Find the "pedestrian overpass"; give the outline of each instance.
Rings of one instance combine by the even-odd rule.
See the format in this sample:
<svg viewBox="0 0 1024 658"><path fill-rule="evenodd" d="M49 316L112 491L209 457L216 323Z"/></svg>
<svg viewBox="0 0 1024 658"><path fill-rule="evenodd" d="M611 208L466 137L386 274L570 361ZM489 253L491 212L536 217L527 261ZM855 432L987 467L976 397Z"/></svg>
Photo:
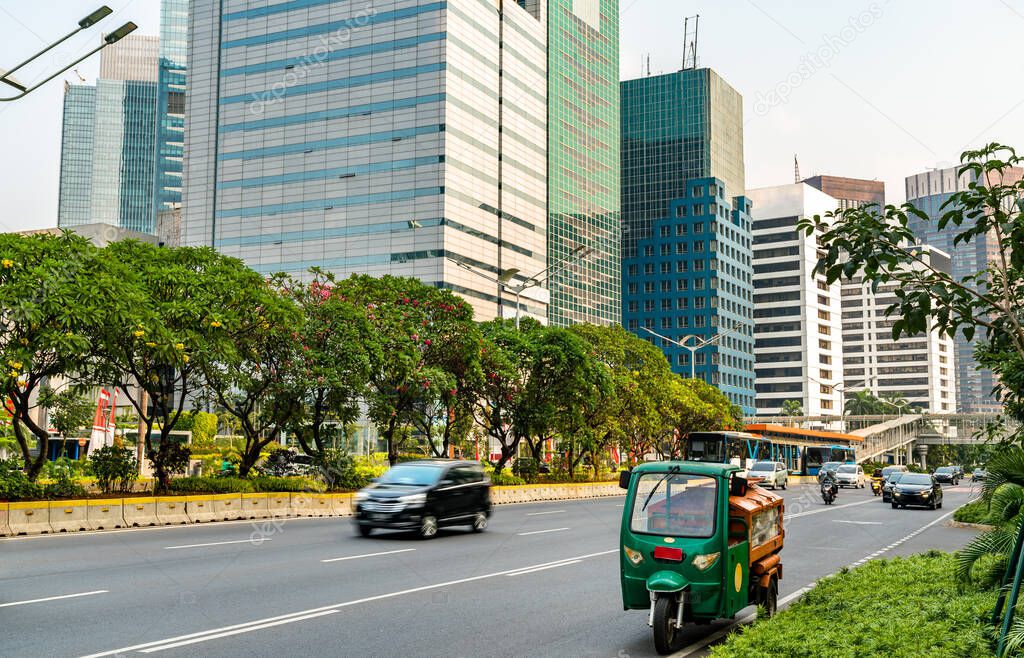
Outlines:
<svg viewBox="0 0 1024 658"><path fill-rule="evenodd" d="M915 453L922 463L929 445L960 445L985 443L988 439L984 429L995 422L1001 423L1004 432L1016 430L1016 423L995 414L937 414L925 413L894 416L815 416L767 418L759 417L745 419L745 423L770 423L783 424L803 428L845 433L864 438L857 450L856 459L858 463L882 460L885 455L892 455L895 463L912 463Z"/></svg>

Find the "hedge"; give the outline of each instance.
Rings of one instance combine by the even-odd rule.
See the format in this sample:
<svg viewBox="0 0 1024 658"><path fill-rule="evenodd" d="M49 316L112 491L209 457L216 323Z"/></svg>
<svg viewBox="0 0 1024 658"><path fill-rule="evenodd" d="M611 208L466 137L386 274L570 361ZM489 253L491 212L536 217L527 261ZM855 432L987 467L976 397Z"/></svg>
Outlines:
<svg viewBox="0 0 1024 658"><path fill-rule="evenodd" d="M278 477L262 476L248 479L229 477L186 477L176 478L171 481L170 490L175 493L194 494L211 494L265 492L296 492L309 491L322 492L325 488L324 483L305 477Z"/></svg>
<svg viewBox="0 0 1024 658"><path fill-rule="evenodd" d="M989 512L988 506L983 501L977 500L965 504L958 508L954 513L953 517L955 521L966 523L973 523L982 524L988 522Z"/></svg>
<svg viewBox="0 0 1024 658"><path fill-rule="evenodd" d="M952 658L991 655L989 640L991 628L985 622L995 603L996 591L958 584L954 578L955 562L952 554L931 551L925 554L889 560L873 560L854 570L846 570L822 580L798 601L772 618L754 624L730 635L724 643L712 649L711 655L716 658L743 656L751 658L789 656L832 658L862 658L866 656Z"/></svg>

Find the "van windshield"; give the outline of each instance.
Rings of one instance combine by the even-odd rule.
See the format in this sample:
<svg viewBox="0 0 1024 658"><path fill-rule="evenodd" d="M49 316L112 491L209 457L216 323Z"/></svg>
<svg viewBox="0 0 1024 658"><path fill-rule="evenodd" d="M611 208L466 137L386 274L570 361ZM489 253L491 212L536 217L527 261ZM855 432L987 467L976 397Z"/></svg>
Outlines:
<svg viewBox="0 0 1024 658"><path fill-rule="evenodd" d="M677 473L644 473L638 479L632 507L630 527L633 532L679 537L706 538L714 535L717 486L715 479L709 477Z"/></svg>
<svg viewBox="0 0 1024 658"><path fill-rule="evenodd" d="M438 466L426 465L397 465L388 470L379 480L379 484L388 485L413 486L428 486L436 483L440 478L443 468Z"/></svg>

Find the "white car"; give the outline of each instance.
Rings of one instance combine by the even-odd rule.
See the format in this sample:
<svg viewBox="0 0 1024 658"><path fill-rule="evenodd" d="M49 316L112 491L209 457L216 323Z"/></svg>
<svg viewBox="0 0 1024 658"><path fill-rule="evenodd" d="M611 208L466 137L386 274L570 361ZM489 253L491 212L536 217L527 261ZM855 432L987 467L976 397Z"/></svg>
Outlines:
<svg viewBox="0 0 1024 658"><path fill-rule="evenodd" d="M838 486L842 487L865 488L865 478L863 469L860 465L844 464L839 466L836 472L836 478Z"/></svg>
<svg viewBox="0 0 1024 658"><path fill-rule="evenodd" d="M762 478L762 482L757 483L761 486L770 487L774 490L780 487L786 490L788 482L788 472L784 464L780 462L768 461L759 461L754 463L748 472L748 477L753 478Z"/></svg>

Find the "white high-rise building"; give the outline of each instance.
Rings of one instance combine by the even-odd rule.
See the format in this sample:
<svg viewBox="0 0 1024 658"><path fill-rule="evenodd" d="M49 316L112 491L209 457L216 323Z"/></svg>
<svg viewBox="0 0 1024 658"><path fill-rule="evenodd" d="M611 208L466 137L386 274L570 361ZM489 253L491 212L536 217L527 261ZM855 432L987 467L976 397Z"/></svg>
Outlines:
<svg viewBox="0 0 1024 658"><path fill-rule="evenodd" d="M407 0L272 2L265 0L194 0L190 6L182 238L185 245L208 245L243 260L257 271L301 274L314 264L343 277L351 273L405 275L460 293L472 304L478 319L515 315L515 298L493 280L515 268L519 273L508 282L513 288L546 267L548 234L547 1L505 2L470 0L413 3ZM548 290L538 285L523 292L520 313L543 320L547 316ZM488 279L456 263L482 271Z"/></svg>
<svg viewBox="0 0 1024 658"><path fill-rule="evenodd" d="M838 387L843 377L844 359L841 330L841 292L839 283L827 284L824 276L813 274L818 258L818 237L797 230L797 223L802 218L825 214L839 205L835 199L802 182L747 191L752 204L753 231L755 366L756 407L758 415L779 415L786 400L798 401L805 416L841 415L843 410L842 387Z"/></svg>
<svg viewBox="0 0 1024 658"><path fill-rule="evenodd" d="M954 354L954 340L947 335L934 330L913 336L902 336L899 341L892 340L892 326L898 317L885 315L886 309L896 302L896 284L881 285L873 294L870 284L865 285L859 276L842 283L842 319L845 391L868 390L879 397L895 395L904 399L908 406L936 413L952 413L956 411L957 375ZM923 259L935 268L949 273L952 265L949 254L934 247L920 246ZM891 408L886 413L899 413L899 409Z"/></svg>

